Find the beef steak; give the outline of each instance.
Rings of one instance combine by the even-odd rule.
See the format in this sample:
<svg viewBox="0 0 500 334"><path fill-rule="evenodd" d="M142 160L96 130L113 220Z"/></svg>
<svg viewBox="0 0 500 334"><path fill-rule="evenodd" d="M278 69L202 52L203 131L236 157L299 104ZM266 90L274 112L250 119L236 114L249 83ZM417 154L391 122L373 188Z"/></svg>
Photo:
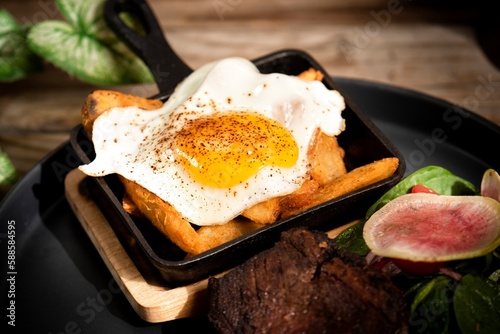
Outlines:
<svg viewBox="0 0 500 334"><path fill-rule="evenodd" d="M209 309L208 318L218 332L223 333L397 333L407 333L408 312L402 293L387 276L376 269L367 266L364 259L354 254L337 251L335 241L322 232L299 229L293 229L282 234L281 239L275 246L253 257L220 278L211 277L208 284L209 300Z"/></svg>

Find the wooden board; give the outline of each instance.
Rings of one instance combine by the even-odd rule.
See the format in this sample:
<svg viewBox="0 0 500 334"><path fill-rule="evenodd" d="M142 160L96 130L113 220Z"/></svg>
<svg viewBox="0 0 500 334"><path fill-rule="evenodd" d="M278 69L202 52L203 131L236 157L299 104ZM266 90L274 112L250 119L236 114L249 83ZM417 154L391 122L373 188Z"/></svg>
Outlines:
<svg viewBox="0 0 500 334"><path fill-rule="evenodd" d="M150 323L162 322L181 318L201 315L206 312L207 302L206 290L208 281L207 279L186 286L171 288L164 286L156 281L144 276L130 257L107 221L84 187L84 181L87 176L76 169L67 174L65 181L65 194L70 206L102 258L113 277L134 309L142 319ZM329 237L333 238L344 229L354 223L354 222L328 232Z"/></svg>
<svg viewBox="0 0 500 334"><path fill-rule="evenodd" d="M143 320L154 323L198 315L204 311L206 304L206 298L205 294L207 283L207 279L184 287L172 288L149 283L142 275L118 239L116 235L97 206L81 186L82 182L86 176L76 168L68 174L65 180L66 197L72 209L119 286L134 309Z"/></svg>

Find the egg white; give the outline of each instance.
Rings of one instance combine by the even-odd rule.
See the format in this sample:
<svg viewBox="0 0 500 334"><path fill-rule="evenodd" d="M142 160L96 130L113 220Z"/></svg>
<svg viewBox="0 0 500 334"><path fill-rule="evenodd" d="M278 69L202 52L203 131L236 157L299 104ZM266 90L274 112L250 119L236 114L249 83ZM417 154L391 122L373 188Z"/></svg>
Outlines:
<svg viewBox="0 0 500 334"><path fill-rule="evenodd" d="M92 176L101 176L116 173L139 184L169 203L191 223L201 226L222 224L239 215L245 209L270 198L291 193L299 188L308 174L307 150L317 127L331 137L339 134L346 128L341 113L345 106L343 98L337 91L329 90L319 81L305 81L295 77L277 73L261 74L252 62L242 58L234 57L220 60L203 66L181 82L167 102L157 110L147 111L134 107L110 109L95 120L92 139L97 157L91 163L78 167L85 173ZM256 112L278 121L288 128L299 147L299 157L295 166L288 168L269 166L263 168L248 180L236 186L225 189L207 187L192 180L183 167L175 160L174 155L162 139L171 137L191 119L217 112L248 112Z"/></svg>

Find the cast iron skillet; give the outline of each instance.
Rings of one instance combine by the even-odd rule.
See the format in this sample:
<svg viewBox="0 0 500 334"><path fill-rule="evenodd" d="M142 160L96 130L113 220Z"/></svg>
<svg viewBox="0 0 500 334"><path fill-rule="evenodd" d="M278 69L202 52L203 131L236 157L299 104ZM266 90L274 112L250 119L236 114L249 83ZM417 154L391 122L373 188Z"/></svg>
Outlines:
<svg viewBox="0 0 500 334"><path fill-rule="evenodd" d="M152 98L165 100L173 91L176 85L192 72L192 69L184 63L182 59L177 55L167 42L152 10L144 0L108 0L105 4L104 13L105 19L109 26L131 50L143 60L152 73L158 87L160 93ZM142 27L142 33L131 29L121 18L124 13L134 16L138 21Z"/></svg>
<svg viewBox="0 0 500 334"><path fill-rule="evenodd" d="M114 174L101 178L92 178L88 186L96 201L132 258L145 277L156 271L166 283L171 286L191 283L234 266L260 251L271 246L278 239L282 231L295 227L302 227L327 230L344 224L363 215L367 207L386 191L401 179L405 171L405 159L399 151L374 124L349 98L318 63L308 54L299 50L281 50L252 60L262 73L282 73L290 75L296 75L312 67L324 73L323 83L330 89L336 89L344 96L346 107L342 114L347 124L346 129L338 138L339 143L345 151L345 163L349 170L385 157L399 157L400 165L396 172L389 178L274 223L198 255L185 259L186 254L180 251L149 223L140 222L125 212L121 204L124 189ZM140 0L111 0L106 3L105 16L111 27L145 62L151 68L160 91L154 98L166 100L176 85L192 71L183 62L168 45L152 12L145 2ZM93 145L79 125L72 132L70 140L75 151L83 163L88 163L94 158ZM129 28L120 18L120 14L125 12L133 13L143 25L144 34L137 33ZM169 73L166 81L164 73Z"/></svg>

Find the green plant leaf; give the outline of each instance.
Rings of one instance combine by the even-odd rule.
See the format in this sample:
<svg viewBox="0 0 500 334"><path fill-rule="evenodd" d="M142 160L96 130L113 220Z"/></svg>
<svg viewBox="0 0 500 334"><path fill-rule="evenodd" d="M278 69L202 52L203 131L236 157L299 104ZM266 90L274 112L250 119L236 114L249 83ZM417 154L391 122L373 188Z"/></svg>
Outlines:
<svg viewBox="0 0 500 334"><path fill-rule="evenodd" d="M500 286L480 276L468 274L463 277L456 288L454 300L454 309L459 327L463 333L500 333Z"/></svg>
<svg viewBox="0 0 500 334"><path fill-rule="evenodd" d="M99 85L110 85L153 82L153 78L150 71L140 58L131 52L112 32L107 26L103 17L103 0L82 1L58 0L57 4L60 11L67 21L43 21L33 26L28 35L28 42L31 49L36 53L57 67L83 81Z"/></svg>
<svg viewBox="0 0 500 334"><path fill-rule="evenodd" d="M64 18L73 26L84 32L86 27L90 27L95 24L95 20L100 18L100 12L102 11L102 7L106 0L91 0L87 1L73 0L56 0L57 7Z"/></svg>
<svg viewBox="0 0 500 334"><path fill-rule="evenodd" d="M366 256L370 251L364 240L363 235L363 229L365 221L363 220L347 228L338 235L335 239L338 245L339 250L346 250L357 254L361 256Z"/></svg>
<svg viewBox="0 0 500 334"><path fill-rule="evenodd" d="M59 10L63 16L76 31L96 39L107 44L113 44L117 42L116 37L112 31L108 28L103 15L103 7L106 0L92 0L88 1L74 0L57 0L56 3Z"/></svg>
<svg viewBox="0 0 500 334"><path fill-rule="evenodd" d="M29 74L41 70L43 67L41 60L28 48L26 41L26 28L18 24L17 21L6 11L0 8L0 81L10 82L24 78Z"/></svg>
<svg viewBox="0 0 500 334"><path fill-rule="evenodd" d="M13 184L18 180L18 176L12 163L6 153L0 151L0 185L9 185Z"/></svg>
<svg viewBox="0 0 500 334"><path fill-rule="evenodd" d="M414 185L421 184L433 190L441 195L472 195L477 194L477 190L472 183L464 179L453 174L447 169L437 166L427 166L418 170L407 176L387 192L367 210L366 218L368 218L376 211L393 199L409 192Z"/></svg>
<svg viewBox="0 0 500 334"><path fill-rule="evenodd" d="M453 296L456 283L451 278L444 276L437 276L419 289L415 296L411 305L411 313L409 321L410 328L410 332L419 333L448 333L450 318L450 311L452 308Z"/></svg>
<svg viewBox="0 0 500 334"><path fill-rule="evenodd" d="M22 28L21 27L17 22L6 10L2 9L0 9L0 35L8 33L14 30L18 30Z"/></svg>

